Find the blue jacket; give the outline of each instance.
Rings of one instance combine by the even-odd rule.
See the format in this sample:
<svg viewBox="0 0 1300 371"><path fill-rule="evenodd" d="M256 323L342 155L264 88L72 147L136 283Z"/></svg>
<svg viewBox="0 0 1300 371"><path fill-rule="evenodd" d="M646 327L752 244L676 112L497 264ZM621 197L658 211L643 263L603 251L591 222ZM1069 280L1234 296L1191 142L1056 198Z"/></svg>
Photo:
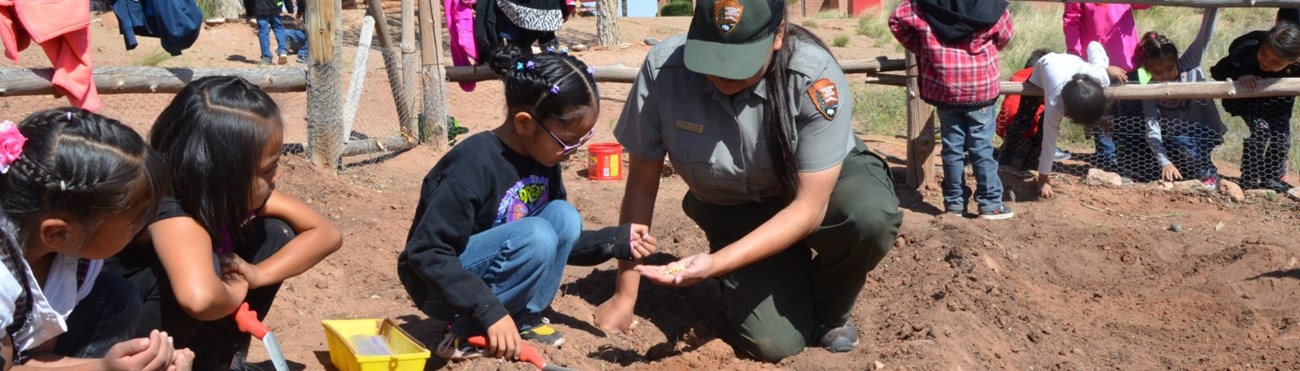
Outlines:
<svg viewBox="0 0 1300 371"><path fill-rule="evenodd" d="M179 0L112 0L112 8L120 23L120 31L123 35L127 50L133 50L137 45L136 36L159 37L164 49L173 56L181 55L182 50L191 47L197 39L203 22L203 15L195 1Z"/></svg>

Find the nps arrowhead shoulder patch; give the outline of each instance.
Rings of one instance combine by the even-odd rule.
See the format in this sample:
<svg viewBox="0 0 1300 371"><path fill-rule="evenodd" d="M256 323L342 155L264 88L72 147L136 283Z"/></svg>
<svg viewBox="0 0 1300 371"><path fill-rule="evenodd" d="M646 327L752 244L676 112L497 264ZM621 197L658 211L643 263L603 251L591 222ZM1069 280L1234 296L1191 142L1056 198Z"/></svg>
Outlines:
<svg viewBox="0 0 1300 371"><path fill-rule="evenodd" d="M825 78L817 80L807 91L813 104L824 117L828 120L833 120L839 109L838 89L833 82Z"/></svg>

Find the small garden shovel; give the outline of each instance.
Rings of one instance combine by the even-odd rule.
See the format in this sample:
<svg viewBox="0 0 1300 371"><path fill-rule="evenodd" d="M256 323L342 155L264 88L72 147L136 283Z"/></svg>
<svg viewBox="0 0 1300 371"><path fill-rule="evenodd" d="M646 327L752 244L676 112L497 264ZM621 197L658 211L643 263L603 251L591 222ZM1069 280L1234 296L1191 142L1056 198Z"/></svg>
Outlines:
<svg viewBox="0 0 1300 371"><path fill-rule="evenodd" d="M529 344L520 343L521 350L520 351L521 355L519 361L531 363L539 369L545 371L574 371L576 370L548 363L547 361L536 348ZM481 335L468 337L467 341L473 345L485 349L488 345L486 338Z"/></svg>
<svg viewBox="0 0 1300 371"><path fill-rule="evenodd" d="M273 333L270 329L259 321L257 316L257 312L249 309L249 306L246 302L241 304L234 317L240 331L247 333L261 340L263 343L276 371L290 371L282 351Z"/></svg>

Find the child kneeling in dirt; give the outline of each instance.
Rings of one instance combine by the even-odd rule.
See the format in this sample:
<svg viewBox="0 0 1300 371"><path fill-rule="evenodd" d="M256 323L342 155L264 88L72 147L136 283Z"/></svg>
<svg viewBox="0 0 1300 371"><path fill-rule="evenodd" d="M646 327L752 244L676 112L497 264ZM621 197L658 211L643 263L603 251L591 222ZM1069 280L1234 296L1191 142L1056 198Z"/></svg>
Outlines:
<svg viewBox="0 0 1300 371"><path fill-rule="evenodd" d="M342 235L325 217L300 200L276 190L284 132L279 107L262 89L235 75L199 78L185 87L161 113L150 132L151 145L162 154L171 170L173 191L150 217L147 229L105 267L128 277L144 300L142 319L136 328L140 334L159 327L173 335L176 346L188 346L196 352L195 368L202 370L246 369L245 357L252 337L240 331L231 315L244 303L264 319L281 285L287 279L302 274L341 247Z"/></svg>
<svg viewBox="0 0 1300 371"><path fill-rule="evenodd" d="M417 307L433 319L449 321L450 332L436 349L436 355L453 361L476 357L489 350L493 356L518 359L522 339L559 346L565 339L540 314L550 305L560 285L565 265L590 258L576 256L593 250L575 247L582 231L582 218L569 202L562 181L561 163L594 135L600 100L592 70L579 60L566 54L525 55L519 48L507 45L493 52L491 68L503 75L508 116L498 128L471 136L446 154L426 176L406 247L398 259L398 276ZM655 249L645 225L625 225L605 234L620 242L610 251L611 244L598 244L593 265L611 255L624 259L644 257ZM489 349L480 349L466 343L466 337L485 333Z"/></svg>

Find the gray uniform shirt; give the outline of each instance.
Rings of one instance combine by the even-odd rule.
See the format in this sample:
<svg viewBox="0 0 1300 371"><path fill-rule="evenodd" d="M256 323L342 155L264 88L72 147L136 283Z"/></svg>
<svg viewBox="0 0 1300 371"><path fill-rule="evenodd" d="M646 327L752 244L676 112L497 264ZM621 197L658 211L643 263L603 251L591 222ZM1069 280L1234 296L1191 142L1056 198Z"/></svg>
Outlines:
<svg viewBox="0 0 1300 371"><path fill-rule="evenodd" d="M667 155L672 165L682 177L695 197L712 204L729 205L760 201L781 195L767 140L767 130L775 128L763 110L768 101L765 79L753 87L729 97L717 91L706 76L687 70L683 61L685 35L680 35L662 42L651 49L630 92L615 131L617 139L631 155L643 160L656 161ZM853 146L852 114L852 95L842 71L829 53L818 47L787 37L785 47L797 47L789 67L789 94L796 124L795 161L800 172L816 172L840 164ZM827 104L827 97L837 98L838 104Z"/></svg>

